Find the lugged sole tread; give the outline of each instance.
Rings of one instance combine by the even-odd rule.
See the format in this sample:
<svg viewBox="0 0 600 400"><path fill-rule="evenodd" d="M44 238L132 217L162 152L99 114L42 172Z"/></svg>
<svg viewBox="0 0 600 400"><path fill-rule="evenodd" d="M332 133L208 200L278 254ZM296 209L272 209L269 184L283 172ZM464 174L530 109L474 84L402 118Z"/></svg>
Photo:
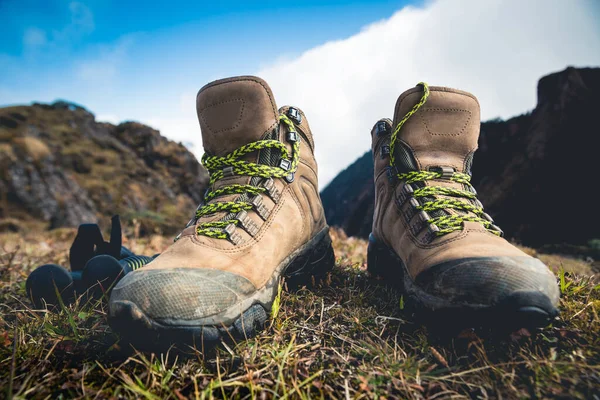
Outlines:
<svg viewBox="0 0 600 400"><path fill-rule="evenodd" d="M436 330L459 331L464 328L487 328L511 331L523 328L537 328L546 326L558 315L558 311L547 296L539 292L517 292L507 297L497 304L490 305L470 304L454 304L425 292L410 277L402 260L390 249L371 235L369 239L368 258L368 270L373 275L382 277L399 288L404 297L405 311L413 315L414 320Z"/></svg>
<svg viewBox="0 0 600 400"><path fill-rule="evenodd" d="M109 323L113 330L122 334L124 339L133 343L142 345L152 345L160 342L181 343L197 343L202 342L203 346L210 346L223 341L232 340L243 340L253 337L264 328L270 314L272 303L265 306L259 303L255 303L248 308L233 322L226 325L179 325L175 326L162 324L145 315L141 309L131 302L121 301L113 305L113 311L109 317ZM286 279L289 288L311 284L313 280L322 278L332 269L335 262L335 258L327 228L315 236L316 244L311 241L301 249L283 269L282 277Z"/></svg>

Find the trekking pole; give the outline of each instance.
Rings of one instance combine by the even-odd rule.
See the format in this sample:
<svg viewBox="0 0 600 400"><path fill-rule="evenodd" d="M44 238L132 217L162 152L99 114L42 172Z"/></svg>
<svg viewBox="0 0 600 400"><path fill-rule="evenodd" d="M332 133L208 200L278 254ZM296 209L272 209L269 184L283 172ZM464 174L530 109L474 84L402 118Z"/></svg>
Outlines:
<svg viewBox="0 0 600 400"><path fill-rule="evenodd" d="M114 277L111 282L118 279L124 274L149 262L153 258L138 256L122 245L122 239L120 219L116 215L111 218L111 228L110 241L105 243L98 224L81 224L69 252L71 271L59 265L53 264L46 264L39 267L30 274L26 282L26 291L36 308L43 308L47 306L51 309L55 309L60 305L68 306L73 303L78 295L84 293L99 280L103 282ZM111 258L114 262L108 262L106 272L96 267L90 267L88 283L83 279L84 271L88 263L93 259L101 256ZM115 274L117 259L126 260L124 268L120 266Z"/></svg>

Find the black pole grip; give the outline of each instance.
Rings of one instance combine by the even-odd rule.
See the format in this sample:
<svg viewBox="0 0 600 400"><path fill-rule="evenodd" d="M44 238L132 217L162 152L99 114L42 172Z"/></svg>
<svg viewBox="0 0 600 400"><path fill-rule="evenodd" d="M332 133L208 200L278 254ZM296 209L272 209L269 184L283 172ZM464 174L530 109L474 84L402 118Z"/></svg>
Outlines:
<svg viewBox="0 0 600 400"><path fill-rule="evenodd" d="M123 259L118 262L123 266L125 273L128 273L135 270L140 268L152 261L154 257L142 256L135 255Z"/></svg>

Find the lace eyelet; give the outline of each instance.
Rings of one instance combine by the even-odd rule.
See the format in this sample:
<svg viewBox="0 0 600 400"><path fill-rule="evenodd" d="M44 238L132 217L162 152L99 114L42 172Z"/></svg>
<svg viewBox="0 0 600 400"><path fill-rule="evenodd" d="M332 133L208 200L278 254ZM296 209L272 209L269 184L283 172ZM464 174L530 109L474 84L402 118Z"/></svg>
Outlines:
<svg viewBox="0 0 600 400"><path fill-rule="evenodd" d="M409 204L407 205L408 206L400 205L399 210L400 213L404 218L407 223L409 223L418 211L416 207L420 206L419 205L419 202L413 197L412 196L409 200Z"/></svg>
<svg viewBox="0 0 600 400"><path fill-rule="evenodd" d="M415 237L419 235L419 233L429 224L427 224L430 219L430 217L425 211L421 211L417 214L418 218L414 219L413 217L413 221L410 225L410 229L412 233Z"/></svg>
<svg viewBox="0 0 600 400"><path fill-rule="evenodd" d="M226 167L222 170L223 178L235 176L234 169L233 167L229 166L227 167Z"/></svg>
<svg viewBox="0 0 600 400"><path fill-rule="evenodd" d="M401 206L402 205L406 202L407 199L413 195L414 191L410 184L405 183L400 192L398 196L398 202Z"/></svg>
<svg viewBox="0 0 600 400"><path fill-rule="evenodd" d="M299 110L293 107L290 107L287 112L287 116L291 119L297 124L301 124L302 122L302 116L299 111Z"/></svg>
<svg viewBox="0 0 600 400"><path fill-rule="evenodd" d="M428 228L431 233L436 234L441 231L440 230L437 226L438 225L433 224L429 224Z"/></svg>
<svg viewBox="0 0 600 400"><path fill-rule="evenodd" d="M378 121L380 122L377 122L373 129L372 134L375 133L378 137L389 133L387 124L383 121Z"/></svg>
<svg viewBox="0 0 600 400"><path fill-rule="evenodd" d="M396 167L392 166L388 166L387 169L387 173L388 181L391 183L395 181L397 176L397 171Z"/></svg>
<svg viewBox="0 0 600 400"><path fill-rule="evenodd" d="M284 158L280 160L279 167L286 171L289 171L291 167L291 161L287 159Z"/></svg>
<svg viewBox="0 0 600 400"><path fill-rule="evenodd" d="M504 231L498 226L494 224L491 224L490 227L490 229L492 229L500 234L500 237L504 237Z"/></svg>
<svg viewBox="0 0 600 400"><path fill-rule="evenodd" d="M455 168L444 166L440 166L442 167L431 167L429 170L432 172L440 173L441 175L440 179L451 179L455 172Z"/></svg>
<svg viewBox="0 0 600 400"><path fill-rule="evenodd" d="M388 145L383 145L380 149L380 158L383 159L390 155L390 146Z"/></svg>
<svg viewBox="0 0 600 400"><path fill-rule="evenodd" d="M299 142L299 136L297 132L295 131L288 131L286 137L287 141L292 143Z"/></svg>
<svg viewBox="0 0 600 400"><path fill-rule="evenodd" d="M281 196L281 194L277 188L276 188L274 180L272 178L268 178L263 184L263 186L267 191L267 193L272 200L276 203L280 200Z"/></svg>
<svg viewBox="0 0 600 400"><path fill-rule="evenodd" d="M245 230L253 237L258 233L259 229L258 225L252 220L250 218L247 212L248 211L243 210L239 212L236 215L235 219L237 219L240 223L241 227Z"/></svg>
<svg viewBox="0 0 600 400"><path fill-rule="evenodd" d="M231 223L233 224L226 225L228 226L222 230L227 236L227 238L235 245L239 245L242 241L242 236L238 234L240 233L235 232L236 228L237 228L235 224Z"/></svg>
<svg viewBox="0 0 600 400"><path fill-rule="evenodd" d="M253 207L254 210L258 213L260 217L264 220L268 219L270 212L267 208L263 203L263 200L261 195L257 195L252 199L251 203Z"/></svg>
<svg viewBox="0 0 600 400"><path fill-rule="evenodd" d="M425 241L429 243L433 241L434 239L438 237L438 233L440 232L439 226L438 228L437 225L433 224L428 224L428 231L425 237Z"/></svg>

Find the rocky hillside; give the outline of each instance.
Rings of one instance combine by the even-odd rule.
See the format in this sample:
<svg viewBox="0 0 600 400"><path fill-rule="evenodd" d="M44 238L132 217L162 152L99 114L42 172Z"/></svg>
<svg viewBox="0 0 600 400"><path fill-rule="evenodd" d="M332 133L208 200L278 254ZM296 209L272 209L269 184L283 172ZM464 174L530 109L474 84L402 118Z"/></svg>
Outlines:
<svg viewBox="0 0 600 400"><path fill-rule="evenodd" d="M195 158L183 145L170 141L148 126L133 122L123 123L117 126L96 121L94 115L80 106L60 101L49 105L41 104L0 108L0 222L0 228L16 230L20 224L33 221L49 228L78 225L83 222L91 222L118 213L127 220L136 220L143 229L171 231L185 224L200 200L208 180L208 175Z"/></svg>
<svg viewBox="0 0 600 400"><path fill-rule="evenodd" d="M584 244L591 240L600 238L600 214L598 210L598 152L600 148L600 126L597 121L600 108L600 68L569 69L543 77L538 84L538 101L534 111L505 121L497 120L482 123L478 150L475 155L473 167L473 182L486 209L504 230L508 237L532 246L548 244ZM329 224L341 226L350 235L365 237L370 233L374 199L371 154L367 153L341 173L323 190L322 196Z"/></svg>

